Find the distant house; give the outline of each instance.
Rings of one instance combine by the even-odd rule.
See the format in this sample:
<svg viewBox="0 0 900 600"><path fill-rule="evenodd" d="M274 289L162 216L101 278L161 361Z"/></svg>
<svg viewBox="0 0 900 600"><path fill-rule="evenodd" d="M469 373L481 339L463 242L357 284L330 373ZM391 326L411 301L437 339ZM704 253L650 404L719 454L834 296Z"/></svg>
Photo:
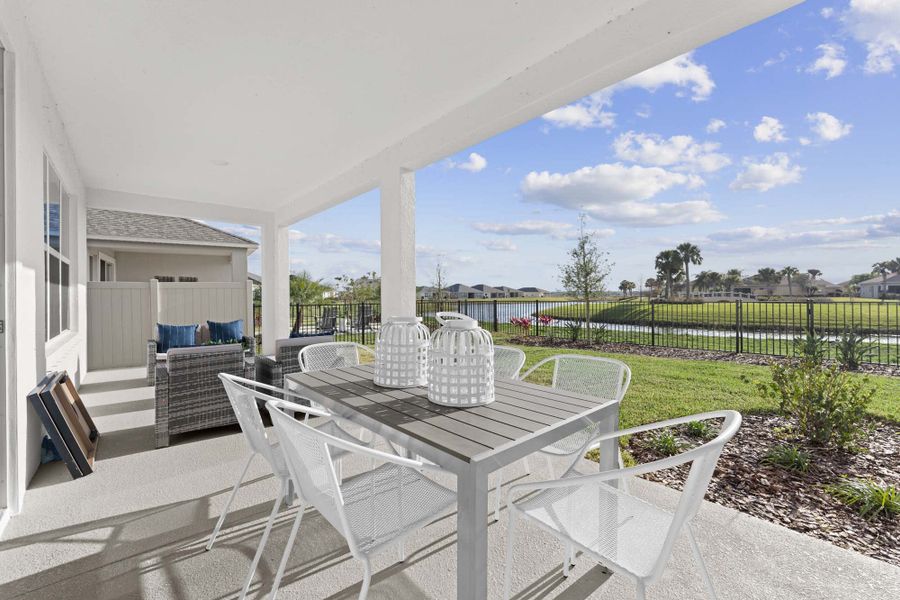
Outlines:
<svg viewBox="0 0 900 600"><path fill-rule="evenodd" d="M497 297L504 298L513 298L520 297L521 293L518 289L507 286L502 285L500 286L496 286L496 288L502 295Z"/></svg>
<svg viewBox="0 0 900 600"><path fill-rule="evenodd" d="M742 283L734 287L734 292L747 293L757 296L770 296L803 298L811 296L837 296L842 295L847 291L838 285L820 278L812 281L808 274L798 274L792 278L790 286L786 277L782 277L778 283L762 283L756 275L745 278Z"/></svg>
<svg viewBox="0 0 900 600"><path fill-rule="evenodd" d="M483 294L483 298L502 298L506 297L505 293L499 289L495 287L484 284L478 284L471 287L479 291Z"/></svg>
<svg viewBox="0 0 900 600"><path fill-rule="evenodd" d="M484 297L482 292L472 287L459 283L447 287L445 291L448 297L454 299L475 299Z"/></svg>
<svg viewBox="0 0 900 600"><path fill-rule="evenodd" d="M523 287L518 290L522 297L543 297L550 293L548 291L540 288L534 287Z"/></svg>
<svg viewBox="0 0 900 600"><path fill-rule="evenodd" d="M879 275L859 283L860 296L867 298L881 298L886 295L893 296L895 295L900 296L900 271L887 276L886 281Z"/></svg>
<svg viewBox="0 0 900 600"><path fill-rule="evenodd" d="M87 228L86 240L89 259L89 280L134 282L160 278L171 281L229 282L242 282L248 280L247 257L259 247L257 243L190 219L93 208L88 207L86 216Z"/></svg>
<svg viewBox="0 0 900 600"><path fill-rule="evenodd" d="M431 300L437 298L437 288L430 286L421 286L417 292L417 298L424 300Z"/></svg>

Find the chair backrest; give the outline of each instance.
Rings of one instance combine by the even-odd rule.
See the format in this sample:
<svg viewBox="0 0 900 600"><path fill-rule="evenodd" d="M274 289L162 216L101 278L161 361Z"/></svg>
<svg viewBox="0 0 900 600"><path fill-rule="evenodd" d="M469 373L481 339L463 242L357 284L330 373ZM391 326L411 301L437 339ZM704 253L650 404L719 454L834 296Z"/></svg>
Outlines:
<svg viewBox="0 0 900 600"><path fill-rule="evenodd" d="M690 463L690 470L679 500L658 561L654 568L652 578L658 577L665 568L667 560L683 526L692 520L699 510L715 469L717 462L725 444L734 436L741 424L741 415L735 411L725 410L696 416L696 420L719 418L723 419L718 435L713 439L680 455L671 458L673 462Z"/></svg>
<svg viewBox="0 0 900 600"><path fill-rule="evenodd" d="M512 379L517 379L526 359L525 353L521 350L516 348L494 345L494 372L495 378L498 377Z"/></svg>
<svg viewBox="0 0 900 600"><path fill-rule="evenodd" d="M531 373L547 363L553 363L552 387L568 391L609 400L621 401L630 385L631 373L630 368L624 363L618 360L600 357L571 354L572 355L556 355L541 361L531 368L521 379L526 379Z"/></svg>
<svg viewBox="0 0 900 600"><path fill-rule="evenodd" d="M354 366L358 366L361 362L361 356L374 357L374 352L366 346L352 342L325 342L327 343L311 344L301 349L298 355L298 361L301 371L307 372Z"/></svg>
<svg viewBox="0 0 900 600"><path fill-rule="evenodd" d="M266 429L259 411L258 400L264 401L272 397L249 387L254 383L246 379L225 373L220 373L219 377L223 384L239 424L252 451L262 455L270 464L274 471L277 463L273 455L273 450L266 433Z"/></svg>
<svg viewBox="0 0 900 600"><path fill-rule="evenodd" d="M315 507L322 516L346 538L351 551L354 555L358 555L358 544L348 524L343 505L344 501L331 456L328 441L334 439L287 414L280 408L286 403L273 399L266 404L275 428L292 479L297 486L304 501ZM344 442L342 448L351 448L357 445Z"/></svg>

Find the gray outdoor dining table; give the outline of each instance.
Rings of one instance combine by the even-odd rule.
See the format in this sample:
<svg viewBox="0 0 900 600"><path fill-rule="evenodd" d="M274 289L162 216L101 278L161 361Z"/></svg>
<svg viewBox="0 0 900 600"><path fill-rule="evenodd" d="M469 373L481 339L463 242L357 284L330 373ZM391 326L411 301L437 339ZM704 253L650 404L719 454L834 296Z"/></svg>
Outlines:
<svg viewBox="0 0 900 600"><path fill-rule="evenodd" d="M488 405L466 408L446 407L429 402L425 387L397 389L378 387L373 382L373 367L364 365L352 367L286 375L298 391L341 417L359 424L456 475L458 496L457 527L457 599L482 600L487 598L488 516L488 475L580 430L592 423L599 423L598 432L612 432L618 427L618 403L516 380L498 379L495 383L495 401ZM610 440L600 447L600 471L617 468L617 440Z"/></svg>

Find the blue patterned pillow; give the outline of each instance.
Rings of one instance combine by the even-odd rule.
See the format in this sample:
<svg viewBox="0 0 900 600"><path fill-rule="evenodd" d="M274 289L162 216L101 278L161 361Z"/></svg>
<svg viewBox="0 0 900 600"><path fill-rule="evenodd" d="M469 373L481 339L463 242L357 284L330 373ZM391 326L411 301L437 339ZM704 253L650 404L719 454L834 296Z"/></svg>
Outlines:
<svg viewBox="0 0 900 600"><path fill-rule="evenodd" d="M166 353L170 348L189 347L196 345L196 339L197 325L170 325L158 323L157 353Z"/></svg>
<svg viewBox="0 0 900 600"><path fill-rule="evenodd" d="M243 320L239 319L231 322L221 322L207 321L210 335L210 342L215 343L220 343L236 341L240 341L243 336Z"/></svg>

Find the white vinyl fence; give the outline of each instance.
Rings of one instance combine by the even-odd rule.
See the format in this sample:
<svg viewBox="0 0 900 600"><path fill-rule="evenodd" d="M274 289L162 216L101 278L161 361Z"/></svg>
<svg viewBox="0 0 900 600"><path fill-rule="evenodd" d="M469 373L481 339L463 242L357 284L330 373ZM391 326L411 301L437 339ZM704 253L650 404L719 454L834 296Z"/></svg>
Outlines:
<svg viewBox="0 0 900 600"><path fill-rule="evenodd" d="M204 324L207 320L224 321L243 319L246 335L252 335L252 290L250 282L215 282L161 283L154 279L147 282L89 282L87 288L87 321L88 369L93 370L138 366L146 364L146 342L156 336L156 324Z"/></svg>

